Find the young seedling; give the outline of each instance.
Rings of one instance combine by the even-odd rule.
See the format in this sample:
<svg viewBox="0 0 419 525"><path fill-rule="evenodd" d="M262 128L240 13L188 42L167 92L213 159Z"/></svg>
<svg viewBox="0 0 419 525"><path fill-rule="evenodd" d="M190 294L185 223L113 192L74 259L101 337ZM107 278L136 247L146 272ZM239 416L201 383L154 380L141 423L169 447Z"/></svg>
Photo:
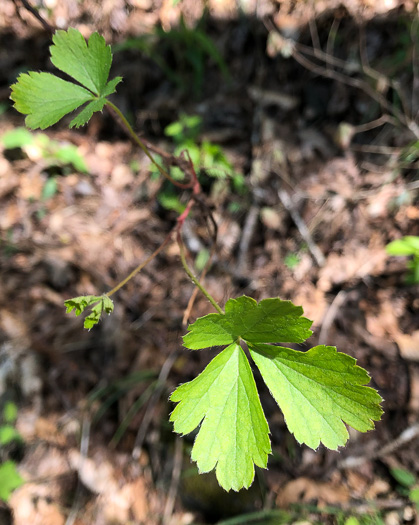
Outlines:
<svg viewBox="0 0 419 525"><path fill-rule="evenodd" d="M333 450L345 444L348 438L347 424L362 432L372 429L382 414L380 395L367 385L370 379L368 372L356 365L356 359L337 351L335 347L321 345L304 352L277 345L281 343L303 343L311 334L311 321L303 316L303 308L277 298L264 299L258 303L248 296L228 300L224 311L196 277L187 264L181 233L183 225L197 201L205 208L204 198L192 162L187 154L173 160L191 180L185 182L175 181L155 160L146 144L135 133L122 113L108 98L120 81L120 77L107 81L112 59L110 48L96 32L90 38L88 44L76 29L55 32L50 50L53 64L82 85L66 81L48 73L23 73L12 87L12 98L18 111L27 115L26 124L33 129L51 126L67 114L87 103L85 107L70 123L70 127L84 125L95 111L101 111L106 105L117 115L131 137L142 149L162 175L184 190L191 190L191 194L172 231L153 253L112 290L101 296L77 297L66 301L67 311L81 314L85 308L92 307L92 311L85 321L85 327L90 328L99 321L102 312L111 313L113 306L110 297L168 245L174 235L179 245L181 262L187 274L218 312L203 316L189 326L183 341L186 348L197 350L217 346L225 347L195 379L178 387L169 399L177 404L170 417L176 432L185 435L200 427L191 454L201 473L215 469L219 484L226 490L248 488L254 479L254 465L265 468L271 448L268 425L261 404L249 359L257 366L273 397L283 412L288 427L298 441L316 449L321 443ZM208 209L209 223L216 227Z"/></svg>

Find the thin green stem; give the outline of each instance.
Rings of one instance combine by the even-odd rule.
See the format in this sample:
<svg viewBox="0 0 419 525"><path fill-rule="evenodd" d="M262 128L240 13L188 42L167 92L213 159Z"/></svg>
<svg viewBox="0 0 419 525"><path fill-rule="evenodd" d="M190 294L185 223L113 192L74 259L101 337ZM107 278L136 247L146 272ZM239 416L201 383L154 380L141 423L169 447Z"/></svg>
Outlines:
<svg viewBox="0 0 419 525"><path fill-rule="evenodd" d="M180 256L183 268L187 274L191 279L197 288L201 291L214 307L221 315L225 313L215 300L206 289L199 281L193 273L188 265L186 260L184 247L183 242L180 236L180 232L178 230L178 243L180 251Z"/></svg>
<svg viewBox="0 0 419 525"><path fill-rule="evenodd" d="M115 293L127 283L131 279L138 273L154 258L163 250L170 240L173 232L173 229L160 246L144 261L139 265L124 279L119 283L111 290L104 295L109 297Z"/></svg>
<svg viewBox="0 0 419 525"><path fill-rule="evenodd" d="M121 121L125 129L134 141L143 151L152 163L159 171L163 176L176 186L185 186L180 183L172 178L166 170L155 161L148 148L138 136L135 132L130 124L124 115L119 109L118 107L108 100L107 99L106 104L114 111Z"/></svg>

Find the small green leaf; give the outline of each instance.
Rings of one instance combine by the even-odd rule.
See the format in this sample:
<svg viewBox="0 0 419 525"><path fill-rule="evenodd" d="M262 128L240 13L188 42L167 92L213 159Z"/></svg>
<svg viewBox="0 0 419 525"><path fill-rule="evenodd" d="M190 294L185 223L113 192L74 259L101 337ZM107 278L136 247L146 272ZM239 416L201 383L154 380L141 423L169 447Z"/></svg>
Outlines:
<svg viewBox="0 0 419 525"><path fill-rule="evenodd" d="M79 31L70 27L68 31L60 30L56 31L53 37L53 44L50 48L51 61L57 68L70 76L92 92L97 95L101 95L106 85L112 61L112 55L110 46L107 46L104 38L97 33L91 35L87 44L85 39Z"/></svg>
<svg viewBox="0 0 419 525"><path fill-rule="evenodd" d="M115 91L116 86L122 79L117 77L107 83L112 59L111 47L106 44L104 38L97 33L92 34L87 44L80 32L70 27L68 31L58 30L53 37L53 44L50 49L52 63L59 69L70 76L82 85L74 84L49 73L41 73L31 72L20 75L12 88L11 98L15 103L15 108L20 112L27 115L25 122L27 126L33 129L39 128L44 129L58 122L62 117L76 109L85 103L91 101L70 123L70 127L78 127L86 124L94 112L101 111L106 103L106 97Z"/></svg>
<svg viewBox="0 0 419 525"><path fill-rule="evenodd" d="M197 462L199 472L208 472L215 468L219 484L226 490L232 489L237 491L244 487L248 489L254 478L254 464L266 469L267 457L271 450L269 438L269 428L262 409L253 376L246 356L238 344L232 344L213 359L201 374L191 382L181 385L169 398L178 404L172 413L170 419L174 424L175 431L182 434L188 434L201 425L192 450L192 459Z"/></svg>
<svg viewBox="0 0 419 525"><path fill-rule="evenodd" d="M186 347L190 349L200 349L213 346L230 344L240 337L248 342L263 343L273 343L290 342L299 343L305 341L312 333L310 327L312 323L309 319L302 317L303 309L289 301L283 301L278 298L264 299L258 303L250 297L244 296L235 299L230 299L225 306L225 314L210 314L200 318L188 327L189 333L184 336L183 340Z"/></svg>
<svg viewBox="0 0 419 525"><path fill-rule="evenodd" d="M417 254L419 254L419 237L415 236L406 236L402 238L394 241L390 243L386 246L386 250L389 255L400 256L407 256Z"/></svg>
<svg viewBox="0 0 419 525"><path fill-rule="evenodd" d="M0 428L0 445L6 445L14 441L21 441L22 439L19 433L13 426L9 425L1 425Z"/></svg>
<svg viewBox="0 0 419 525"><path fill-rule="evenodd" d="M248 346L252 357L259 369L263 379L284 414L288 428L298 441L316 449L321 442L330 449L335 450L346 443L348 435L344 422L362 432L375 428L373 422L380 419L383 411L379 405L382 399L374 389L364 386L370 379L368 373L357 365L355 359L345 354L337 352L335 347L319 345L306 352L302 352L282 347L276 347L269 345L253 344Z"/></svg>
<svg viewBox="0 0 419 525"><path fill-rule="evenodd" d="M56 177L51 177L49 178L48 178L43 187L42 192L42 200L47 200L51 198L56 194L58 190L58 186Z"/></svg>
<svg viewBox="0 0 419 525"><path fill-rule="evenodd" d="M83 328L90 329L99 322L102 313L111 314L114 308L112 300L107 295L97 296L90 295L88 296L80 296L65 301L64 304L67 308L66 313L69 313L75 310L75 315L77 316L84 312L87 307L92 307L91 312L85 319Z"/></svg>
<svg viewBox="0 0 419 525"><path fill-rule="evenodd" d="M106 103L106 99L102 98L100 99L96 99L90 102L83 109L70 123L69 126L71 128L75 127L77 128L84 125L89 121L92 116L94 112L101 111Z"/></svg>
<svg viewBox="0 0 419 525"><path fill-rule="evenodd" d="M412 502L416 504L416 505L419 510L419 487L414 487L416 488L411 489L409 493L409 498Z"/></svg>
<svg viewBox="0 0 419 525"><path fill-rule="evenodd" d="M19 127L6 132L1 138L2 142L5 149L21 148L28 145L32 144L34 140L34 136L30 131L23 127Z"/></svg>
<svg viewBox="0 0 419 525"><path fill-rule="evenodd" d="M17 420L18 409L15 403L8 401L7 403L6 401L3 411L3 418L6 423L13 423Z"/></svg>
<svg viewBox="0 0 419 525"><path fill-rule="evenodd" d="M88 295L86 296L81 296L69 299L64 302L64 304L67 308L66 313L69 313L75 310L75 315L77 316L81 314L85 309L88 306L96 303L101 298L98 296Z"/></svg>
<svg viewBox="0 0 419 525"><path fill-rule="evenodd" d="M404 469L396 468L391 468L390 470L391 474L396 481L401 485L408 488L412 487L416 482L416 478L414 474Z"/></svg>
<svg viewBox="0 0 419 525"><path fill-rule="evenodd" d="M12 492L23 484L24 480L17 471L15 463L12 461L6 461L0 465L0 500L7 502L9 499Z"/></svg>
<svg viewBox="0 0 419 525"><path fill-rule="evenodd" d="M12 90L11 98L15 103L14 107L20 112L27 115L25 122L27 126L33 129L39 128L44 129L56 123L64 116L95 97L89 91L82 87L71 83L48 73L29 72L28 74L24 73L19 76L16 83L11 86Z"/></svg>

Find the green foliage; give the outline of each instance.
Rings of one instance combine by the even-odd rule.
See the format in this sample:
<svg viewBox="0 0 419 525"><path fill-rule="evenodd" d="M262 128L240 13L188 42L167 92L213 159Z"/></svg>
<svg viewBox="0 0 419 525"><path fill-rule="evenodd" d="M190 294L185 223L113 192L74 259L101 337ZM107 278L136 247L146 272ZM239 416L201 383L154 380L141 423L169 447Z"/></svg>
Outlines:
<svg viewBox="0 0 419 525"><path fill-rule="evenodd" d="M17 418L18 412L17 405L16 407L15 403L9 401L8 403L7 401L3 410L3 419L5 423L11 424L15 422Z"/></svg>
<svg viewBox="0 0 419 525"><path fill-rule="evenodd" d="M294 253L289 253L285 256L284 260L284 264L290 269L293 269L297 267L300 261L300 259L298 255Z"/></svg>
<svg viewBox="0 0 419 525"><path fill-rule="evenodd" d="M197 115L188 115L181 113L178 121L169 124L164 131L165 135L173 140L175 147L173 152L174 156L179 156L186 150L198 174L198 178L202 182L209 179L214 179L223 186L236 193L243 194L246 189L243 175L234 171L233 167L220 146L207 141L200 141L200 136L202 129L202 118ZM165 208L180 213L184 210L184 206L179 199L178 193L172 185L164 185L157 198L160 204ZM176 180L182 180L185 174L176 166L170 168L170 175ZM151 174L156 177L160 175L158 170L152 165ZM162 164L162 158L158 157L158 163Z"/></svg>
<svg viewBox="0 0 419 525"><path fill-rule="evenodd" d="M171 395L171 400L179 403L171 415L170 420L174 422L174 431L184 434L190 433L203 421L193 447L191 457L197 464L200 472L208 472L215 468L218 482L226 490L239 490L243 487L250 487L254 477L254 464L266 468L267 457L271 450L268 434L269 430L258 396L254 379L247 358L238 343L233 343L215 357L203 372L191 382L182 385Z"/></svg>
<svg viewBox="0 0 419 525"><path fill-rule="evenodd" d="M9 460L0 465L0 500L7 502L9 499L13 491L18 488L24 483L24 479L20 475L17 470L16 465L13 461Z"/></svg>
<svg viewBox="0 0 419 525"><path fill-rule="evenodd" d="M345 443L348 437L345 423L361 431L369 430L381 416L380 397L376 391L366 386L369 380L367 372L356 365L355 359L339 352L334 347L321 345L304 352L276 345L280 343L303 343L311 334L311 321L304 317L302 308L276 298L264 299L258 303L251 298L245 296L226 301L225 313L210 314L199 319L189 327L183 343L187 348L195 350L221 345L227 347L215 357L198 377L176 389L170 397L177 404L170 418L177 433L186 434L200 427L191 453L201 473L215 469L219 484L226 490L249 487L254 477L254 465L265 468L271 449L268 424L265 418L248 358L241 344L246 345L251 357L276 401L282 410L289 428L299 442L315 448L321 443L334 450ZM134 132L118 109L105 98L115 90L119 77L107 82L113 55L103 38L96 33L90 37L88 44L77 30L55 32L50 50L53 64L82 85L69 82L48 73L30 72L19 76L17 83L12 86L12 98L18 111L27 115L26 124L30 127L43 129L55 123L68 113L89 102L70 123L70 127L84 125L95 111L100 111L106 103L111 105L134 136ZM211 176L221 179L230 177L238 192L242 179L235 177L221 149L209 143L196 144L201 122L198 117L182 116L180 122L167 127L167 135L172 137L176 145L176 154L187 148L194 165L209 164ZM99 322L101 314L113 312L113 303L108 295L74 297L64 302L68 313L73 312L79 317L88 307L90 311L83 325L89 329ZM22 482L13 465L9 462L0 466L0 497L7 498L12 490ZM191 48L195 47L212 56L212 51L207 42L196 30L190 30L182 22L180 30ZM129 413L115 437L117 442L136 409ZM151 383L134 407L140 407L154 387ZM8 442L15 437L6 423L2 440ZM23 132L15 140L23 145L31 139ZM201 285L201 289L219 311L223 312ZM56 190L52 182L46 196ZM115 393L111 391L109 399L113 402ZM109 293L118 289L130 276ZM7 480L2 484L1 473Z"/></svg>
<svg viewBox="0 0 419 525"><path fill-rule="evenodd" d="M84 324L84 328L89 329L89 330L100 321L101 313L107 313L108 315L113 312L114 306L112 300L106 295L99 296L89 295L87 296L79 296L65 301L66 311L68 313L75 311L75 315L79 316L87 307L91 307L91 312L85 319Z"/></svg>
<svg viewBox="0 0 419 525"><path fill-rule="evenodd" d="M403 495L408 497L411 502L415 505L417 513L419 510L419 484L415 475L411 472L405 469L399 468L391 468L390 472L392 476L400 485L399 490Z"/></svg>
<svg viewBox="0 0 419 525"><path fill-rule="evenodd" d="M57 68L79 82L82 86L67 81L49 73L30 72L21 74L12 88L11 99L15 102L14 107L20 112L27 115L25 122L28 127L34 129L40 128L44 129L54 124L67 114L88 102L84 108L70 123L70 127L78 127L86 124L94 112L102 110L106 102L106 97L114 92L117 84L123 79L117 77L108 82L108 77L112 60L111 47L106 45L104 38L97 33L92 34L87 44L80 32L71 28L67 31L57 30L53 37L54 44L50 47L51 61Z"/></svg>
<svg viewBox="0 0 419 525"><path fill-rule="evenodd" d="M356 365L355 359L323 345L315 347L306 353L265 343L302 342L311 335L311 322L302 316L302 308L276 298L264 299L258 303L249 297L243 296L226 302L225 314L210 314L199 319L187 328L189 332L183 338L185 347L194 350L221 345L230 345L214 358L197 378L179 387L171 396L171 400L178 403L170 418L177 433L188 434L201 425L192 452L192 459L197 462L199 472L207 472L215 468L218 482L226 490L248 488L254 479L254 464L266 468L267 456L270 452L269 431L261 406L248 360L239 343L245 342L254 361L271 393L282 410L288 427L298 441L316 449L321 442L330 449L336 449L346 443L348 435L344 422L362 432L373 429L373 422L380 419L382 411L379 405L381 398L374 389L364 386L370 381L367 372Z"/></svg>
<svg viewBox="0 0 419 525"><path fill-rule="evenodd" d="M20 487L25 482L18 472L14 461L8 460L10 461L5 461L0 464L0 500L6 502L9 500L11 494L15 489ZM6 402L2 415L2 423L0 426L0 448L15 442L21 442L22 438L13 425L17 417L17 408L15 404L11 402Z"/></svg>
<svg viewBox="0 0 419 525"><path fill-rule="evenodd" d="M54 166L61 167L71 166L80 173L87 173L88 169L84 159L74 144L66 144L50 139L45 133L33 133L22 127L18 127L2 135L1 140L5 149L21 149L27 153L35 149L46 162L49 167Z"/></svg>
<svg viewBox="0 0 419 525"><path fill-rule="evenodd" d="M284 414L288 428L298 441L316 450L321 441L327 448L334 450L345 444L349 436L346 428L343 422L362 432L373 429L373 422L380 419L382 411L379 405L381 398L374 389L363 386L368 383L370 378L365 370L357 366L355 359L345 354L337 352L335 347L319 345L304 353L286 348L268 345L253 344L248 346L252 357L258 367L267 386Z"/></svg>
<svg viewBox="0 0 419 525"><path fill-rule="evenodd" d="M195 28L189 28L182 17L178 26L167 31L159 27L155 28L154 34L129 39L122 43L114 46L114 51L118 52L123 50L134 49L143 53L156 63L170 81L176 85L178 89L184 92L191 92L196 96L200 94L202 90L205 72L208 67L209 59L214 62L223 75L225 81L229 81L230 75L225 61L212 40L206 33L204 27L205 21L203 17Z"/></svg>
<svg viewBox="0 0 419 525"><path fill-rule="evenodd" d="M419 283L419 236L406 236L387 244L386 250L389 255L398 256L410 256L413 258L406 263L409 272L406 281L412 284Z"/></svg>
<svg viewBox="0 0 419 525"><path fill-rule="evenodd" d="M4 407L3 412L2 423L0 426L0 447L16 441L21 441L22 439L20 435L13 425L17 417L17 408L15 404L11 402L7 402Z"/></svg>

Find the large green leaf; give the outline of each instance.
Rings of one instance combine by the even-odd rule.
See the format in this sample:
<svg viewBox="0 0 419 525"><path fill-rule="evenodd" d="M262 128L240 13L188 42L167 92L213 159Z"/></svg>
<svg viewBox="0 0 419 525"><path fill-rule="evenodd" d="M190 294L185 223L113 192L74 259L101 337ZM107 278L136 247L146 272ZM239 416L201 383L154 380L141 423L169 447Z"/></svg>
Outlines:
<svg viewBox="0 0 419 525"><path fill-rule="evenodd" d="M188 434L201 425L192 450L192 459L197 462L199 472L208 472L215 468L218 481L225 490L237 490L249 487L254 478L254 464L266 468L267 456L270 452L269 429L262 409L254 380L247 358L239 345L234 342L214 358L200 375L192 381L182 385L172 394L170 399L178 404L171 415L170 420L174 422L175 431L182 434Z"/></svg>
<svg viewBox="0 0 419 525"><path fill-rule="evenodd" d="M334 450L346 443L348 435L344 422L356 429L363 432L374 428L373 420L381 419L382 410L379 405L381 398L374 389L364 386L370 379L368 373L357 365L355 359L345 354L337 352L335 347L321 345L304 352L294 350L287 348L259 344L249 346L251 355L271 393L283 412L288 428L299 442L306 444L315 450L321 442L327 447Z"/></svg>
<svg viewBox="0 0 419 525"><path fill-rule="evenodd" d="M258 303L250 297L243 296L236 299L229 299L225 306L225 314L211 314L204 316L188 327L189 333L184 336L183 340L186 347L192 349L200 349L218 345L227 345L241 338L249 342L260 343L303 342L312 334L310 327L312 323L309 319L302 317L303 309L289 301L284 301L278 298L264 299Z"/></svg>

